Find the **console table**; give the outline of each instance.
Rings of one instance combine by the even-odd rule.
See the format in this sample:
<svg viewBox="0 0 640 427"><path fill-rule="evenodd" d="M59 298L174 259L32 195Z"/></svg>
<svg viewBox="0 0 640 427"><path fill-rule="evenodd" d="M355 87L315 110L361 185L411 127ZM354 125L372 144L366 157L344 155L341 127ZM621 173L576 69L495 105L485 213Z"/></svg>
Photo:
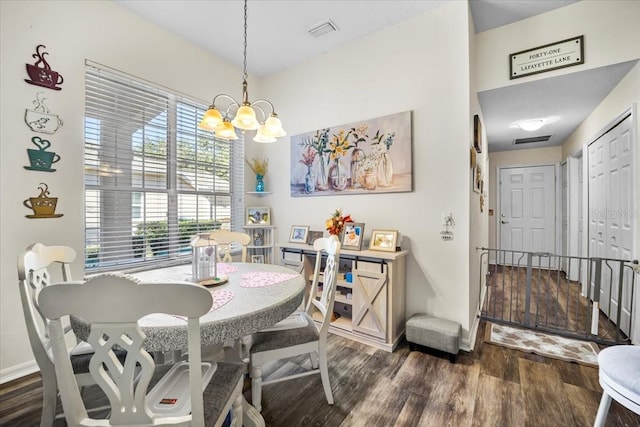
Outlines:
<svg viewBox="0 0 640 427"><path fill-rule="evenodd" d="M332 322L329 331L335 334L381 349L392 352L404 334L406 317L405 306L405 267L408 251L387 252L366 250L358 251L343 249L340 254L339 273L334 307L334 311L338 317ZM309 291L312 278L316 253L311 245L295 243L281 243L277 245L281 253L282 264L290 264L299 263ZM347 280L347 273L351 273L351 281Z"/></svg>

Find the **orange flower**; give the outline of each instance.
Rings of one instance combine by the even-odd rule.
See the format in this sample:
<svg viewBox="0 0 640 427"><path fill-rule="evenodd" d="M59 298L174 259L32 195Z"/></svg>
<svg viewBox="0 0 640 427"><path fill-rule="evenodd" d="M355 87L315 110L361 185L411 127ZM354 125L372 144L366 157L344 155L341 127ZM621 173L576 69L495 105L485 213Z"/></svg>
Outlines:
<svg viewBox="0 0 640 427"><path fill-rule="evenodd" d="M343 216L342 211L338 208L330 218L326 220L325 225L327 229L331 235L340 235L343 229L345 223L352 222L353 221L350 215Z"/></svg>

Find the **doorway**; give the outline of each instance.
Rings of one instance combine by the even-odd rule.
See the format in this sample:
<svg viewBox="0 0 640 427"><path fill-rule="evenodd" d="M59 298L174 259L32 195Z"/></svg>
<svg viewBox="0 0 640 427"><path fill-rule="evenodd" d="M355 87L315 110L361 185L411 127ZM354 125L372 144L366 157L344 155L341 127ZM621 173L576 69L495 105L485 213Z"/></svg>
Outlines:
<svg viewBox="0 0 640 427"><path fill-rule="evenodd" d="M515 167L499 168L499 187L498 240L500 244L500 249L516 251L556 253L556 165L543 165L539 166Z"/></svg>

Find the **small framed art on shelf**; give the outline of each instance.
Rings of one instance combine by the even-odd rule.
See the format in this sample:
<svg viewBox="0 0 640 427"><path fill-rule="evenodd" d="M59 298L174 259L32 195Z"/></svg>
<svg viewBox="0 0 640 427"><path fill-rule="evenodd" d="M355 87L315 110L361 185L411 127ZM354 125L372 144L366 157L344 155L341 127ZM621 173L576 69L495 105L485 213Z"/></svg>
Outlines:
<svg viewBox="0 0 640 427"><path fill-rule="evenodd" d="M342 238L342 248L346 249L357 250L361 250L362 246L364 229L365 223L360 223L353 222L349 223L346 223L343 231Z"/></svg>
<svg viewBox="0 0 640 427"><path fill-rule="evenodd" d="M291 229L289 241L293 243L307 243L307 239L309 231L310 226L305 226L293 225Z"/></svg>
<svg viewBox="0 0 640 427"><path fill-rule="evenodd" d="M369 246L369 250L383 251L388 252L396 252L396 245L398 237L398 230L372 230L371 237Z"/></svg>
<svg viewBox="0 0 640 427"><path fill-rule="evenodd" d="M245 219L246 225L270 225L270 208L266 207L247 207Z"/></svg>
<svg viewBox="0 0 640 427"><path fill-rule="evenodd" d="M313 245L315 241L316 240L323 237L323 231L309 231L308 239L307 241L309 245Z"/></svg>

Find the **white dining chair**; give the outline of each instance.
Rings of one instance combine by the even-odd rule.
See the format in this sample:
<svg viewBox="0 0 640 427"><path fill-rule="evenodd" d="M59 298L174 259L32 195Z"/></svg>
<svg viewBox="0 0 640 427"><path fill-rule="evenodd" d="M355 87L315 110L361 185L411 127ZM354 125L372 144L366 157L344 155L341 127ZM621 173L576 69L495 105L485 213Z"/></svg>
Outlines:
<svg viewBox="0 0 640 427"><path fill-rule="evenodd" d="M251 238L248 234L240 232L236 232L225 230L215 230L209 233L209 239L213 240L218 244L217 257L217 262L233 262L231 255L232 247L234 243L240 245L241 249L241 262L247 262L247 246L251 243Z"/></svg>
<svg viewBox="0 0 640 427"><path fill-rule="evenodd" d="M314 374L320 373L326 399L329 404L334 403L329 377L326 351L327 345L327 336L333 310L340 250L340 241L334 236L317 239L314 243L314 248L316 252L316 260L309 301L304 311L295 313L284 321L269 329L254 334L253 341L250 351L250 374L252 381L252 405L261 412L262 406L262 386L269 384ZM312 369L304 372L265 381L262 376L262 366L266 363L309 353ZM321 271L321 261L323 252L327 253L323 277L322 293L319 299L315 297L317 292ZM315 310L321 314L318 320L321 325L317 326L312 317Z"/></svg>
<svg viewBox="0 0 640 427"><path fill-rule="evenodd" d="M53 359L51 352L51 342L47 328L48 321L42 314L36 298L43 288L50 285L52 281L52 276L49 268L56 264L60 265L62 281L70 281L71 277L69 264L75 260L76 254L74 249L64 246L46 246L37 242L19 255L17 264L19 284L19 288L27 332L32 350L42 378L43 398L43 406L40 423L41 427L47 427L52 425L55 419L58 390ZM79 386L94 384L93 380L89 374L89 360L93 353L91 346L84 342L80 342L70 350ZM64 334L73 334L68 325Z"/></svg>
<svg viewBox="0 0 640 427"><path fill-rule="evenodd" d="M601 350L598 355L599 375L599 382L603 389L603 393L594 424L594 427L604 427L612 399L635 413L640 415L640 346L634 345L618 345Z"/></svg>
<svg viewBox="0 0 640 427"><path fill-rule="evenodd" d="M38 300L42 312L49 320L53 354L63 407L68 426L114 426L118 425L139 426L161 425L184 426L221 426L228 412L232 410L234 426L242 426L242 389L245 367L237 363L201 363L200 317L210 311L213 301L210 291L199 285L188 283L139 283L129 276L106 274L91 278L81 286L64 283L46 287L39 294ZM68 315L80 317L90 324L90 334L87 340L96 351L90 362L90 374L109 400L111 410L108 419L100 421L90 418L82 401L65 344L62 318ZM144 348L145 335L138 325L138 320L145 316L159 313L187 317L188 360L171 365L156 366L152 357ZM124 363L114 356L114 347L126 350Z"/></svg>

